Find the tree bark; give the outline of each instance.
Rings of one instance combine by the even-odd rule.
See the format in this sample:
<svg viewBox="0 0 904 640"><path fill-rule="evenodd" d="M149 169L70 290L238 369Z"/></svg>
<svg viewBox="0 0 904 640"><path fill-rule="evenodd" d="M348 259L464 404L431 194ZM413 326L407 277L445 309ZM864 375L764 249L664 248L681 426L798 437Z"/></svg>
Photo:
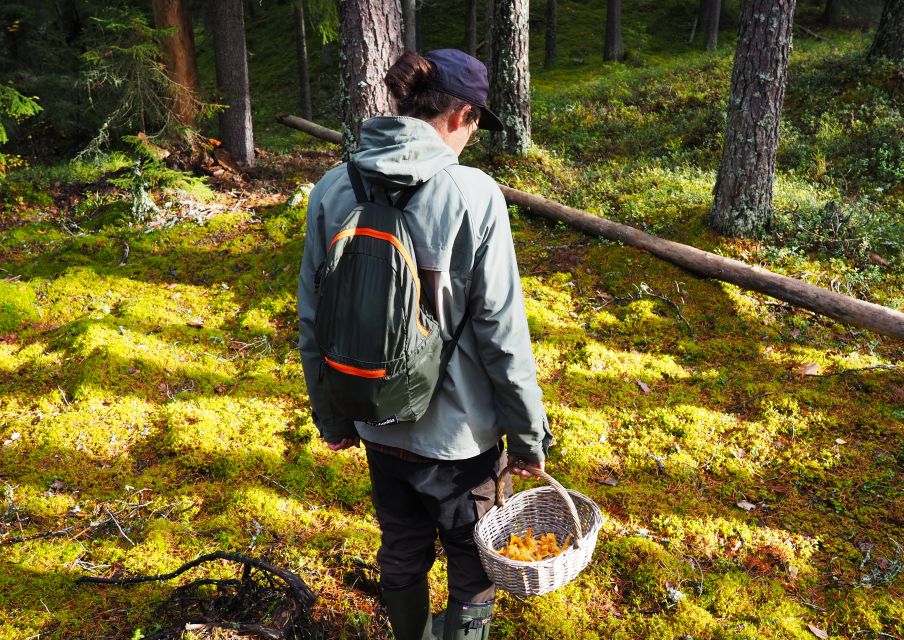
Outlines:
<svg viewBox="0 0 904 640"><path fill-rule="evenodd" d="M792 24L795 0L748 0L743 3L733 68L723 152L714 190L715 197L710 219L711 226L722 234L736 236L754 236L762 234L770 224L776 152L779 140L779 124L784 95L787 68L792 39Z"/></svg>
<svg viewBox="0 0 904 640"><path fill-rule="evenodd" d="M705 22L705 36L704 49L707 51L715 51L717 47L721 8L721 0L706 0L706 10L707 14Z"/></svg>
<svg viewBox="0 0 904 640"><path fill-rule="evenodd" d="M299 77L299 89L300 107L305 118L312 119L313 115L311 97L310 74L307 46L304 4L304 0L295 0L293 11L295 33L296 55Z"/></svg>
<svg viewBox="0 0 904 640"><path fill-rule="evenodd" d="M478 12L478 0L466 0L465 23L465 51L470 55L476 57L477 53L477 34Z"/></svg>
<svg viewBox="0 0 904 640"><path fill-rule="evenodd" d="M165 57L167 75L173 83L172 110L180 124L196 129L199 106L198 98L200 89L190 12L186 0L153 0L154 23L157 29L174 29L173 33L160 39Z"/></svg>
<svg viewBox="0 0 904 640"><path fill-rule="evenodd" d="M872 59L883 57L899 63L904 61L904 0L886 0L878 28L868 55Z"/></svg>
<svg viewBox="0 0 904 640"><path fill-rule="evenodd" d="M411 51L417 51L417 21L416 0L401 0L401 4L404 42L404 49Z"/></svg>
<svg viewBox="0 0 904 640"><path fill-rule="evenodd" d="M837 26L841 23L842 7L842 0L826 0L824 11L821 19L823 24L830 26Z"/></svg>
<svg viewBox="0 0 904 640"><path fill-rule="evenodd" d="M544 65L547 67L551 66L556 60L558 55L557 50L557 0L547 0L546 5L546 21L545 44L545 54Z"/></svg>
<svg viewBox="0 0 904 640"><path fill-rule="evenodd" d="M219 0L213 11L214 29L214 47L217 85L223 102L228 107L219 114L220 132L224 148L231 153L235 160L251 168L255 163L247 58L242 0Z"/></svg>
<svg viewBox="0 0 904 640"><path fill-rule="evenodd" d="M339 0L340 33L340 102L343 125L344 154L349 154L356 148L362 120L376 115L390 113L389 93L384 81L386 72L402 53L401 8L398 0Z"/></svg>
<svg viewBox="0 0 904 640"><path fill-rule="evenodd" d="M607 11L606 28L604 52L604 60L610 61L623 59L625 54L622 38L621 13L621 0L607 0Z"/></svg>
<svg viewBox="0 0 904 640"><path fill-rule="evenodd" d="M490 75L490 106L499 116L505 127L505 131L492 133L490 140L491 151L495 153L525 154L531 144L530 83L528 57L528 0L495 0L493 39L495 53Z"/></svg>
<svg viewBox="0 0 904 640"><path fill-rule="evenodd" d="M700 276L732 283L744 288L760 292L842 322L870 330L880 334L904 340L904 313L883 306L849 297L764 269L675 242L656 237L631 227L530 194L500 184L508 204L520 206L539 216L566 224L577 229L640 249ZM336 144L342 144L342 134L294 116L278 116L277 120L283 124Z"/></svg>
<svg viewBox="0 0 904 640"><path fill-rule="evenodd" d="M484 63L489 70L492 70L494 54L494 38L495 0L485 0L485 24L486 32L484 56Z"/></svg>
<svg viewBox="0 0 904 640"><path fill-rule="evenodd" d="M696 35L699 26L703 30L703 23L705 20L705 13L706 0L699 0L697 10L695 14L687 44L692 44Z"/></svg>

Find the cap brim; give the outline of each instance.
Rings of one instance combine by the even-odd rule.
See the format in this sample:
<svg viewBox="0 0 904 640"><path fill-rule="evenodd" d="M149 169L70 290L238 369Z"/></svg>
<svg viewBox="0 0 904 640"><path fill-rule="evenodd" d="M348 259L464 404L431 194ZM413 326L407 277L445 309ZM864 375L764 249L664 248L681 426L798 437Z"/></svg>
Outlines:
<svg viewBox="0 0 904 640"><path fill-rule="evenodd" d="M478 128L481 129L493 131L503 131L504 127L502 122L497 115L485 107L480 107L481 112L481 116L478 122Z"/></svg>

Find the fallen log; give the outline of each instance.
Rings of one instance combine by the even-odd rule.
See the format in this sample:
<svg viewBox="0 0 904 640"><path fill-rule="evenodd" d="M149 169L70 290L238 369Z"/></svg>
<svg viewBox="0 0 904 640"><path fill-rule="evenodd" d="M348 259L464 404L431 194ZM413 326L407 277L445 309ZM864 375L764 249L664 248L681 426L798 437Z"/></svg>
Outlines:
<svg viewBox="0 0 904 640"><path fill-rule="evenodd" d="M342 137L341 133L327 128L305 119L294 116L281 114L276 116L277 121L289 127L302 131L320 139L337 144L342 144Z"/></svg>
<svg viewBox="0 0 904 640"><path fill-rule="evenodd" d="M904 313L884 306L850 297L780 274L676 242L656 237L631 227L551 201L545 198L500 185L508 203L516 205L544 218L565 223L579 230L640 249L700 276L731 283L746 289L757 291L840 322L873 331L880 334L904 340ZM325 140L341 145L341 134L294 116L278 116L278 121L287 126L298 129Z"/></svg>

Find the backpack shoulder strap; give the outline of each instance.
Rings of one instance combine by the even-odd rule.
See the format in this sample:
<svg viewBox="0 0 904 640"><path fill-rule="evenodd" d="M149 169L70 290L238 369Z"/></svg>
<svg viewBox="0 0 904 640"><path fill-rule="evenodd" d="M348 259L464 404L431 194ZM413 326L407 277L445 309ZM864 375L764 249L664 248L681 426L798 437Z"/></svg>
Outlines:
<svg viewBox="0 0 904 640"><path fill-rule="evenodd" d="M370 201L372 202L373 198L368 196L364 183L359 171L350 160L347 164L347 171L358 203L362 203Z"/></svg>
<svg viewBox="0 0 904 640"><path fill-rule="evenodd" d="M393 206L403 212L412 197L420 188L424 183L422 182L407 188L402 191Z"/></svg>

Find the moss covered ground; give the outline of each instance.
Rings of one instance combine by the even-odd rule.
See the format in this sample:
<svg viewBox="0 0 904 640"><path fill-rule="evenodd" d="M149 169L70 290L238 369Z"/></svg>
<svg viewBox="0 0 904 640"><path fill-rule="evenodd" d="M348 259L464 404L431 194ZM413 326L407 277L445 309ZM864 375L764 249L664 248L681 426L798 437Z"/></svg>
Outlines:
<svg viewBox="0 0 904 640"><path fill-rule="evenodd" d="M389 638L387 623L371 588L379 533L368 498L369 482L361 450L330 454L313 428L295 341L295 283L303 245L306 190L339 155L299 134L286 134L248 185L218 189L207 203L162 190L153 194L165 212L190 211L175 224L130 223L127 193L103 180L123 163L38 167L13 173L4 185L0 228L0 638L130 638L152 634L166 623L157 609L179 582L230 574L228 565L196 569L173 581L125 588L74 584L77 577L164 573L210 550L240 551L265 558L299 574L320 596L314 615L330 638ZM556 441L547 468L558 480L598 501L606 518L592 563L572 584L537 599L500 595L494 637L506 639L581 638L730 640L829 637L856 640L904 637L902 472L904 468L904 358L901 343L836 323L731 285L702 280L634 249L583 235L510 211L539 375ZM472 149L466 159L508 184L675 239L904 310L902 151L900 70L861 60L870 36L846 31L824 33L825 41L798 39L793 57L777 182L775 234L759 241L726 239L707 231L705 219L717 165L732 51L729 33L717 53L707 56L663 38L691 9L626 14L626 41L636 43L625 64L603 63L590 43L597 34L574 32L555 67L533 69L535 149L527 159L488 159ZM264 119L292 108L272 85L259 114L264 141L281 137ZM602 10L596 3L561 3L564 18L588 30ZM435 609L445 598L443 557L432 575ZM251 31L258 42L272 46L264 31Z"/></svg>

